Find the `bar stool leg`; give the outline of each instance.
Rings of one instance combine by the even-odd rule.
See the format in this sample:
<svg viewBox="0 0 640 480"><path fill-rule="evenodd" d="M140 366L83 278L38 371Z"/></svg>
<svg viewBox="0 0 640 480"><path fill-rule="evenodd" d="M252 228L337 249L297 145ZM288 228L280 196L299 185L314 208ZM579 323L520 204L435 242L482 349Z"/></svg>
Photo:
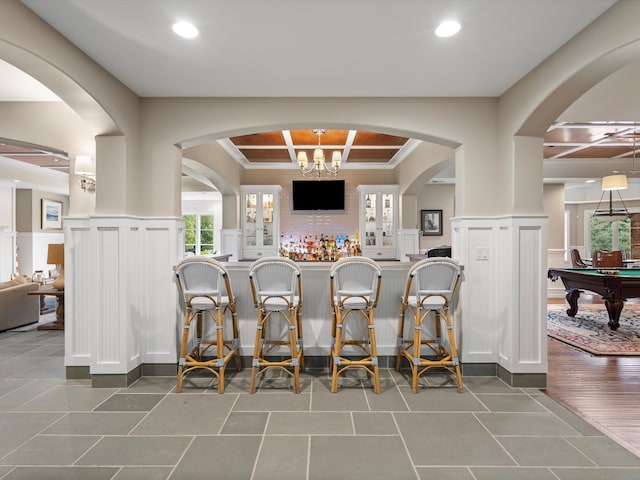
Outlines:
<svg viewBox="0 0 640 480"><path fill-rule="evenodd" d="M331 350L332 372L331 392L333 393L337 392L338 384L338 370L339 366L335 359L339 357L342 347L342 339L343 327L342 323L343 321L341 309L336 305L334 313L335 322L334 331L335 339L332 351Z"/></svg>
<svg viewBox="0 0 640 480"><path fill-rule="evenodd" d="M242 371L242 362L239 351L239 332L236 307L235 305L232 307L230 307L232 318L233 342L232 347L236 350L235 359L236 365L236 369L238 372Z"/></svg>
<svg viewBox="0 0 640 480"><path fill-rule="evenodd" d="M329 371L332 372L334 363L333 360L333 354L334 354L333 350L335 345L336 339L336 317L335 308L332 301L331 306L331 340L329 360Z"/></svg>
<svg viewBox="0 0 640 480"><path fill-rule="evenodd" d="M413 361L411 362L412 374L412 389L413 393L417 393L418 389L420 364L421 360L422 328L424 316L421 308L417 307L415 311L414 342L413 347Z"/></svg>
<svg viewBox="0 0 640 480"><path fill-rule="evenodd" d="M379 369L377 353L377 346L375 334L374 317L374 312L372 308L368 308L367 317L368 327L370 356L372 360L374 388L374 393L379 394L380 392L380 388Z"/></svg>
<svg viewBox="0 0 640 480"><path fill-rule="evenodd" d="M266 316L261 309L258 314L258 324L256 330L256 334L255 341L253 358L252 363L252 371L250 388L249 393L253 394L256 390L256 384L257 376L259 372L259 367L261 355L261 350L262 340L264 336L264 328L265 324Z"/></svg>
<svg viewBox="0 0 640 480"><path fill-rule="evenodd" d="M186 351L188 343L189 338L190 326L192 315L189 308L186 308L183 328L183 332L180 351L179 360L178 370L177 375L176 392L180 393L182 389L184 370L186 359Z"/></svg>
<svg viewBox="0 0 640 480"><path fill-rule="evenodd" d="M225 353L224 351L223 322L224 310L220 309L217 309L215 322L216 328L216 353L219 364L220 360L224 360ZM223 365L218 368L218 393L220 394L224 393L225 386L224 383L224 372L225 366L223 361Z"/></svg>
<svg viewBox="0 0 640 480"><path fill-rule="evenodd" d="M187 347L189 344L189 333L191 330L191 323L194 317L199 317L200 313L196 311L192 311L190 308L186 308L184 316L184 324L182 328L182 342L180 345L180 355L178 363L178 379L176 383L176 393L180 393L182 390L182 380L184 376L184 370L187 359Z"/></svg>
<svg viewBox="0 0 640 480"><path fill-rule="evenodd" d="M300 393L300 383L299 379L300 363L300 358L298 350L297 315L297 308L293 307L288 311L289 335L289 340L291 355L291 363L293 366L293 371L294 389L295 393Z"/></svg>
<svg viewBox="0 0 640 480"><path fill-rule="evenodd" d="M448 308L444 313L444 318L446 325L451 352L451 355L456 378L457 386L459 392L462 393L463 392L463 388L461 372L454 335L453 327L449 313Z"/></svg>
<svg viewBox="0 0 640 480"><path fill-rule="evenodd" d="M400 317L398 325L397 342L398 343L397 348L396 371L400 372L403 357L403 353L404 331L405 309L404 303L401 307Z"/></svg>
<svg viewBox="0 0 640 480"><path fill-rule="evenodd" d="M304 372L305 370L304 360L303 339L302 322L301 309L298 307L296 311L297 336L298 347L300 367L300 371Z"/></svg>

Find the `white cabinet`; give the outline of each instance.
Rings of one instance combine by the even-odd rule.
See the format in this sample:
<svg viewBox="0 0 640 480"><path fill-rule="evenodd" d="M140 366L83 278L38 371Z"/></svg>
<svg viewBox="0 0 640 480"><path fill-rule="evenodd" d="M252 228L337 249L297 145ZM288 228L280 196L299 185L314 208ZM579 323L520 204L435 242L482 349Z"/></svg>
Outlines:
<svg viewBox="0 0 640 480"><path fill-rule="evenodd" d="M262 185L254 186L246 185L241 187L242 229L243 259L255 259L268 256L276 256L278 252L279 226L279 193L281 189L281 185Z"/></svg>
<svg viewBox="0 0 640 480"><path fill-rule="evenodd" d="M398 187L393 185L359 185L358 189L359 193L359 226L362 255L375 259L397 259Z"/></svg>

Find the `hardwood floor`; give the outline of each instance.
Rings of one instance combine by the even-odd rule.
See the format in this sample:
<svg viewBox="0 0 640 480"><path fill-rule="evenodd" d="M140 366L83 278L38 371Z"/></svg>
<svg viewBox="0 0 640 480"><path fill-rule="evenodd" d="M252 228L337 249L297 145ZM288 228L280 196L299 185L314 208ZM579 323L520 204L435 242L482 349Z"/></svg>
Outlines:
<svg viewBox="0 0 640 480"><path fill-rule="evenodd" d="M640 357L609 357L594 356L558 341L548 338L548 356L549 366L545 393L571 410L578 414L640 457ZM586 296L580 303L600 303L599 298L590 298ZM561 299L550 303L565 303Z"/></svg>

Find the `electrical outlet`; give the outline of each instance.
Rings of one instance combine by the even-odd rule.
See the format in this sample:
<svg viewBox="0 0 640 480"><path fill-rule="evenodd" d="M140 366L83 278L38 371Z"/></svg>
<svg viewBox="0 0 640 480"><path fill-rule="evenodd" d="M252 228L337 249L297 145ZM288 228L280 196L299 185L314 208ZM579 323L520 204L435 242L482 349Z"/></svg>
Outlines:
<svg viewBox="0 0 640 480"><path fill-rule="evenodd" d="M476 260L489 260L489 248L485 247L476 247Z"/></svg>

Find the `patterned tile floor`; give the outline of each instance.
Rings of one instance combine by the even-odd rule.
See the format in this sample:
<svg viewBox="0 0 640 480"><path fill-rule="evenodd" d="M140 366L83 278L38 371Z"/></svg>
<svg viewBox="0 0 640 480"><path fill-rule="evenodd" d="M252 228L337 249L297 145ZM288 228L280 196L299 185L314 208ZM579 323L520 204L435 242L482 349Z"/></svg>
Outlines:
<svg viewBox="0 0 640 480"><path fill-rule="evenodd" d="M175 378L146 377L126 389L92 389L88 381L64 379L62 331L0 332L0 479L134 480L214 478L219 479L427 479L486 480L490 479L619 480L640 478L640 459L536 389L511 388L495 377L465 377L465 393L459 394L448 376L430 374L417 395L410 392L408 378L392 370L383 370L382 394L374 394L367 379L354 375L342 380L339 392L331 395L326 371L311 371L303 374L302 394L293 394L288 377L265 377L256 395L248 395L249 371L228 373L226 394L218 395L210 377L200 376L187 381L182 394L174 394Z"/></svg>

